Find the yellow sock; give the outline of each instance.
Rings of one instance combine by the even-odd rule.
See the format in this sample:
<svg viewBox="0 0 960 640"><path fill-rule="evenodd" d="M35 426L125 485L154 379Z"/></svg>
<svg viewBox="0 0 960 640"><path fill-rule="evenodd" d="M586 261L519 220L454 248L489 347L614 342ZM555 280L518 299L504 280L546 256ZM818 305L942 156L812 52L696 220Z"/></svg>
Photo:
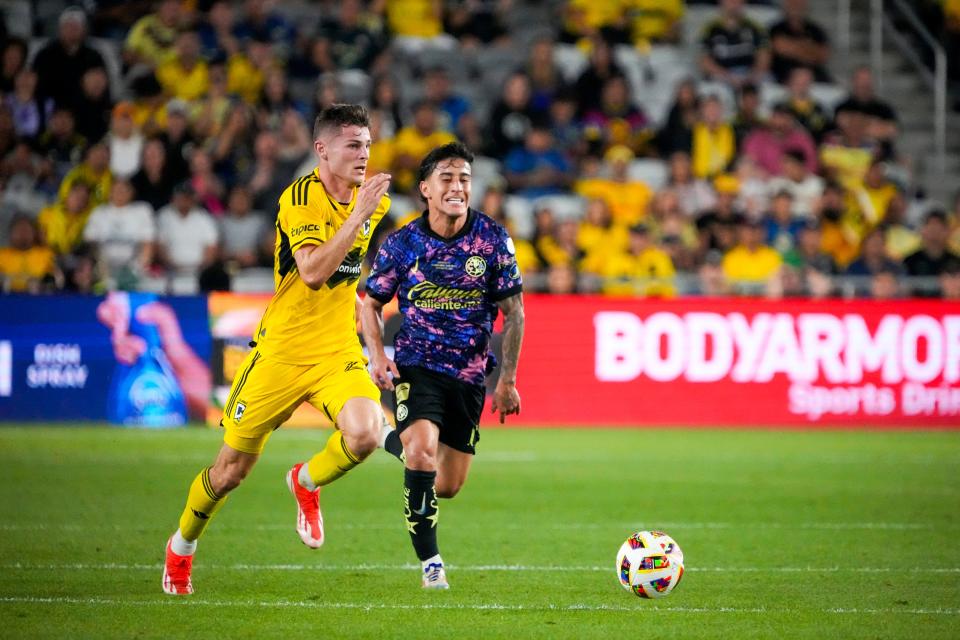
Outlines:
<svg viewBox="0 0 960 640"><path fill-rule="evenodd" d="M349 450L340 430L336 430L328 440L323 451L311 458L307 465L307 470L312 480L317 487L326 485L341 477L360 463L360 459Z"/></svg>
<svg viewBox="0 0 960 640"><path fill-rule="evenodd" d="M179 525L181 534L186 541L193 541L199 538L210 520L222 506L226 500L226 496L222 498L216 495L211 486L208 467L198 474L191 485L188 495L186 506L181 516Z"/></svg>

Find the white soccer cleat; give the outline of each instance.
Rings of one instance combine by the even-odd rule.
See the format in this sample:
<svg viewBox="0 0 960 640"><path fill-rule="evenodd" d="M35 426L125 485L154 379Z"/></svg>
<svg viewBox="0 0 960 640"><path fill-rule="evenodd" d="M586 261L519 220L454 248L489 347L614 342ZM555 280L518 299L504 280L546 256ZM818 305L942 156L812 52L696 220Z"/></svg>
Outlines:
<svg viewBox="0 0 960 640"><path fill-rule="evenodd" d="M288 487L295 498L297 503L297 513L296 530L305 545L314 549L321 547L324 541L324 533L323 520L319 505L319 488L314 491L310 491L299 484L298 478L300 470L304 463L300 463L294 466L288 473L286 478Z"/></svg>
<svg viewBox="0 0 960 640"><path fill-rule="evenodd" d="M425 565L423 569L422 585L424 589L449 589L449 584L447 580L443 564L441 563L432 562Z"/></svg>

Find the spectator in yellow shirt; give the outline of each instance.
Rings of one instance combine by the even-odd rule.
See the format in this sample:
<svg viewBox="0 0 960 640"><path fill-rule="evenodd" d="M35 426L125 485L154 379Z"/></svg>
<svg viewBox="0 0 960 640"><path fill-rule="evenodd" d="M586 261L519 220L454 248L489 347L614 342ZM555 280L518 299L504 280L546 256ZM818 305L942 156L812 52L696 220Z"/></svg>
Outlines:
<svg viewBox="0 0 960 640"><path fill-rule="evenodd" d="M49 247L37 245L37 232L33 222L25 216L15 216L11 223L9 232L10 246L0 248L0 290L7 292L25 292L36 293L41 289L44 281L51 280L56 273L56 266L53 252Z"/></svg>
<svg viewBox="0 0 960 640"><path fill-rule="evenodd" d="M177 37L177 32L182 3L178 0L161 0L156 11L141 18L132 26L124 46L123 56L128 65L144 64L152 68L159 66L174 55L174 47Z"/></svg>
<svg viewBox="0 0 960 640"><path fill-rule="evenodd" d="M897 186L886 177L886 163L875 160L871 165L864 177L863 186L854 192L857 203L862 214L864 229L860 230L861 238L870 229L881 223L884 219L890 202L898 191Z"/></svg>
<svg viewBox="0 0 960 640"><path fill-rule="evenodd" d="M604 200L598 198L588 201L583 221L579 225L577 236L577 245L584 254L588 256L598 255L602 259L614 252L621 252L626 250L628 242L628 235L625 227L616 223L613 219L609 208Z"/></svg>
<svg viewBox="0 0 960 640"><path fill-rule="evenodd" d="M255 104L259 99L268 73L279 69L270 42L262 40L252 39L247 42L245 50L230 56L227 63L227 89L229 93L236 94L249 104Z"/></svg>
<svg viewBox="0 0 960 640"><path fill-rule="evenodd" d="M168 95L190 102L199 99L205 95L209 88L209 77L207 63L199 57L200 47L199 39L194 32L183 32L177 37L175 55L160 65L156 73L159 82Z"/></svg>
<svg viewBox="0 0 960 640"><path fill-rule="evenodd" d="M413 125L401 129L394 140L394 163L393 182L399 192L404 193L410 190L414 185L414 173L423 157L434 148L457 140L453 135L439 129L439 121L436 107L431 102L421 101L415 107Z"/></svg>
<svg viewBox="0 0 960 640"><path fill-rule="evenodd" d="M762 293L770 281L778 274L782 264L782 259L779 253L772 248L763 244L764 228L759 221L744 219L738 227L739 244L723 257L722 268L725 276L734 291L749 294Z"/></svg>
<svg viewBox="0 0 960 640"><path fill-rule="evenodd" d="M652 195L652 190L646 183L630 179L628 173L629 166L634 158L633 152L625 145L615 145L608 150L604 156L604 160L609 169L610 178L595 177L579 179L574 186L574 191L586 198L599 198L605 201L611 212L614 222L625 227L638 223L645 218Z"/></svg>
<svg viewBox="0 0 960 640"><path fill-rule="evenodd" d="M653 43L678 43L681 35L681 19L684 13L685 9L683 0L626 0L627 16L631 23L632 39L635 46L643 48Z"/></svg>
<svg viewBox="0 0 960 640"><path fill-rule="evenodd" d="M700 110L700 116L693 129L692 144L692 162L694 175L700 178L711 178L726 171L734 158L736 147L733 127L723 119L723 107L719 98L714 95L704 97Z"/></svg>
<svg viewBox="0 0 960 640"><path fill-rule="evenodd" d="M60 201L40 211L38 218L38 222L43 243L58 255L68 254L74 251L81 244L83 231L90 214L90 189L88 185L80 180L71 184L65 197Z"/></svg>
<svg viewBox="0 0 960 640"><path fill-rule="evenodd" d="M86 152L84 161L68 172L64 178L58 190L58 197L61 201L65 199L75 183L82 183L87 186L89 193L87 212L92 208L107 201L112 183L112 174L110 170L110 159L109 148L103 143L98 143L90 147Z"/></svg>
<svg viewBox="0 0 960 640"><path fill-rule="evenodd" d="M638 295L656 297L672 297L676 295L674 283L675 268L668 254L654 244L648 227L642 223L630 227L627 251L610 255L606 261L601 275L605 278L603 292L609 295Z"/></svg>

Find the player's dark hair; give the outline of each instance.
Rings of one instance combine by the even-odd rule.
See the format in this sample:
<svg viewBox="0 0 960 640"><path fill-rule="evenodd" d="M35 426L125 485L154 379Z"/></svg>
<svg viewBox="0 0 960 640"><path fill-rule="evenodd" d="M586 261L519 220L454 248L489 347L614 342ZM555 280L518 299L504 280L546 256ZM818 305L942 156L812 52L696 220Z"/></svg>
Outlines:
<svg viewBox="0 0 960 640"><path fill-rule="evenodd" d="M339 132L340 127L351 126L370 127L370 121L368 112L362 105L354 104L333 104L322 111L316 118L313 130L314 140L317 140L326 129L335 129Z"/></svg>
<svg viewBox="0 0 960 640"><path fill-rule="evenodd" d="M443 161L451 159L461 159L472 164L475 156L466 145L461 142L452 142L433 149L423 158L418 169L416 179L417 183L424 181L431 175L438 164Z"/></svg>

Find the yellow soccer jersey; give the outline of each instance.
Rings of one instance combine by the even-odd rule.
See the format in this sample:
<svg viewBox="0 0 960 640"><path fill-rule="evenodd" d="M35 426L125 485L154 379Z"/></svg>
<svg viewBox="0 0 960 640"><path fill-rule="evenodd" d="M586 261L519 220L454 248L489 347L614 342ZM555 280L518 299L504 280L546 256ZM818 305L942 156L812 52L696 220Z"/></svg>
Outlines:
<svg viewBox="0 0 960 640"><path fill-rule="evenodd" d="M331 354L360 349L356 328L355 298L363 260L368 248L373 230L388 211L390 204L389 197L385 195L371 218L358 235L350 251L334 273L319 290L311 290L299 276L294 255L304 245L320 245L336 233L353 210L358 192L355 188L347 205L339 203L327 193L316 171L294 181L280 196L275 254L275 293L253 338L261 353L277 361L295 364L315 364Z"/></svg>

